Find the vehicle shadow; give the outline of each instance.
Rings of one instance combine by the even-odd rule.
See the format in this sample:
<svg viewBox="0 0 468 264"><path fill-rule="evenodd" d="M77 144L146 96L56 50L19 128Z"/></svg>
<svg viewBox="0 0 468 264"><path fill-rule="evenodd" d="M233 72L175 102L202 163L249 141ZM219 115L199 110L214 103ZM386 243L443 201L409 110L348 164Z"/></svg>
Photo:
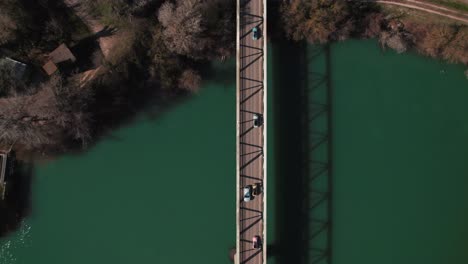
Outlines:
<svg viewBox="0 0 468 264"><path fill-rule="evenodd" d="M29 215L31 207L31 192L32 180L34 173L34 168L32 164L16 160L15 155L12 151L8 158L7 172L5 179L7 183L6 191L4 200L0 200L0 237L3 237L13 231L14 231L20 227L23 219Z"/></svg>
<svg viewBox="0 0 468 264"><path fill-rule="evenodd" d="M273 202L275 206L273 223L274 241L267 247L268 257L275 259L276 263L331 263L332 253L332 143L331 101L330 46L324 46L311 47L304 43L294 43L283 40L278 40L271 45L272 61L272 82L269 87L273 94L274 138L273 170L275 175L273 181L275 197Z"/></svg>

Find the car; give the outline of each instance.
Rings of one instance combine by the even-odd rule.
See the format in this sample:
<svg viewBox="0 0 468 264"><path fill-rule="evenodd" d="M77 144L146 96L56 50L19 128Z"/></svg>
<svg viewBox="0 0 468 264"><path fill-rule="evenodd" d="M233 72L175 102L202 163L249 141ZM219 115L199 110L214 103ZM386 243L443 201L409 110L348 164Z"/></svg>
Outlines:
<svg viewBox="0 0 468 264"><path fill-rule="evenodd" d="M256 237L255 235L252 239L253 244L253 248L257 249L258 247L258 249L262 247L262 242L261 237L257 235Z"/></svg>
<svg viewBox="0 0 468 264"><path fill-rule="evenodd" d="M256 195L254 196L261 194L263 190L263 187L261 183L256 183L258 184L254 184L253 187L253 195Z"/></svg>
<svg viewBox="0 0 468 264"><path fill-rule="evenodd" d="M244 194L244 198L242 199L246 202L251 201L253 199L252 190L252 185L248 185L243 188Z"/></svg>
<svg viewBox="0 0 468 264"><path fill-rule="evenodd" d="M253 115L254 127L259 127L263 125L263 116L260 114L256 113L254 114Z"/></svg>
<svg viewBox="0 0 468 264"><path fill-rule="evenodd" d="M260 37L260 31L258 27L257 26L253 28L252 29L252 39L254 40L258 40Z"/></svg>

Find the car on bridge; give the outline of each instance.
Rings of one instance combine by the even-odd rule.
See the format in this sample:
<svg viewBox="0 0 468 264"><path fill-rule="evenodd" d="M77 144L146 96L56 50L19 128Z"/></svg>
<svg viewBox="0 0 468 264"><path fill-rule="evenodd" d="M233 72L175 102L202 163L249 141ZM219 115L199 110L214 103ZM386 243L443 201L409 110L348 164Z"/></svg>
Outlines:
<svg viewBox="0 0 468 264"><path fill-rule="evenodd" d="M261 237L257 235L258 236L255 236L252 238L253 246L254 249L261 248L262 246L262 242Z"/></svg>
<svg viewBox="0 0 468 264"><path fill-rule="evenodd" d="M254 127L259 127L263 125L263 115L259 114L260 113L257 113L253 114Z"/></svg>
<svg viewBox="0 0 468 264"><path fill-rule="evenodd" d="M253 198L253 190L252 185L248 185L243 188L244 195L243 200L246 202L251 201Z"/></svg>
<svg viewBox="0 0 468 264"><path fill-rule="evenodd" d="M260 37L260 30L257 26L253 28L252 29L252 39L254 40L258 40Z"/></svg>
<svg viewBox="0 0 468 264"><path fill-rule="evenodd" d="M253 195L256 195L254 196L261 194L263 191L263 187L262 183L257 183L253 185Z"/></svg>

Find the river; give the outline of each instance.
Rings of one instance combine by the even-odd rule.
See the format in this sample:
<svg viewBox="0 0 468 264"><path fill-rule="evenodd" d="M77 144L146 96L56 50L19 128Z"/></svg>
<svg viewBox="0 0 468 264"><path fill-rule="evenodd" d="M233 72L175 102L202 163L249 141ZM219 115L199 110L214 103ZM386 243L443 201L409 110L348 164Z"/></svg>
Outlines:
<svg viewBox="0 0 468 264"><path fill-rule="evenodd" d="M313 263L313 250L306 250L320 243L326 246L335 264L399 263L468 263L468 224L468 163L464 160L468 155L468 84L460 65L450 65L411 54L398 55L391 51L382 52L375 41L348 41L330 46L329 53L322 47L302 46L298 49L288 44L271 45L269 53L269 182L268 229L272 263ZM205 82L203 91L153 118L145 113L83 154L66 156L47 164L36 166L32 190L32 211L20 230L2 240L0 248L0 264L65 263L69 264L96 263L208 263L229 263L228 252L235 244L235 66L229 63L221 66L223 74L215 80ZM320 114L308 129L331 133L330 138L306 155L303 142L315 143L314 139L306 139L300 117L306 108L297 102L302 101L300 88L320 87L310 97L309 104L316 99L325 100L323 89L331 91L331 115ZM332 228L321 235L313 237L315 227L304 219L302 195L308 195L306 184L312 188L323 188L332 194L323 204L330 204L331 214L326 213L323 208L316 215L331 217ZM333 166L319 182L308 182L306 177L312 173L313 163L299 163L306 159L323 158ZM311 79L305 83L296 78L305 74Z"/></svg>

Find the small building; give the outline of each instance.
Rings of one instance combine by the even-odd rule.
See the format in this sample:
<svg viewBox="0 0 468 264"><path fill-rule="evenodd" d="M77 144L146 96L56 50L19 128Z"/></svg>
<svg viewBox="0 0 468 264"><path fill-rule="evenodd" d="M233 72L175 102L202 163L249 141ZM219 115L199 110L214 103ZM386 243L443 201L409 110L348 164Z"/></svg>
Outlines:
<svg viewBox="0 0 468 264"><path fill-rule="evenodd" d="M69 49L65 44L62 44L58 47L48 55L49 59L54 63L56 64L70 60L70 61L75 62L76 60L75 56L72 53Z"/></svg>
<svg viewBox="0 0 468 264"><path fill-rule="evenodd" d="M3 67L11 69L13 73L15 78L18 80L22 80L24 77L26 73L27 69L27 65L18 61L15 60L8 57L7 57L0 59L0 67Z"/></svg>
<svg viewBox="0 0 468 264"><path fill-rule="evenodd" d="M56 72L58 68L57 64L65 62L72 62L72 63L76 61L76 58L70 50L65 44L61 44L61 45L47 55L47 59L46 63L42 67L47 74L51 75Z"/></svg>
<svg viewBox="0 0 468 264"><path fill-rule="evenodd" d="M56 65L56 64L49 60L49 61L45 62L47 63L42 66L43 69L49 76L56 72L58 69Z"/></svg>

